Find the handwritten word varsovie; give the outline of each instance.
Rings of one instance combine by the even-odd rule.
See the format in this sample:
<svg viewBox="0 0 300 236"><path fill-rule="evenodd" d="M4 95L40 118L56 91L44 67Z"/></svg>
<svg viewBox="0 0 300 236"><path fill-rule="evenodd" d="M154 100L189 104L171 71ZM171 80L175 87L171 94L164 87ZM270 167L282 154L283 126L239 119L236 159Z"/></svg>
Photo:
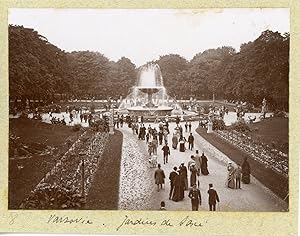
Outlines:
<svg viewBox="0 0 300 236"><path fill-rule="evenodd" d="M58 216L54 214L53 215L51 214L48 219L47 223L58 224L88 224L90 225L94 223L90 220L86 218L78 217L59 216Z"/></svg>

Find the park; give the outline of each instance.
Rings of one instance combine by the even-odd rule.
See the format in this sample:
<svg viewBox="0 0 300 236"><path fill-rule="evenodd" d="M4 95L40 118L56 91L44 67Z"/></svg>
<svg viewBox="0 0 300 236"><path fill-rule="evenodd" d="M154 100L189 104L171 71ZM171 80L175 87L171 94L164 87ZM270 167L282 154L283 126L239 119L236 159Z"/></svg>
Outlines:
<svg viewBox="0 0 300 236"><path fill-rule="evenodd" d="M9 25L9 189L8 209L27 209L126 210L210 211L212 205L216 205L215 211L284 212L289 210L289 115L288 107L289 55L289 33L264 30L255 40L241 43L239 51L229 46L210 48L196 53L191 61L178 54L167 54L137 66L125 55L115 62L99 52L87 50L68 52L49 42L46 36L33 29L17 25ZM217 191L217 203L210 203L210 190ZM195 201L193 193L200 190L200 198Z"/></svg>

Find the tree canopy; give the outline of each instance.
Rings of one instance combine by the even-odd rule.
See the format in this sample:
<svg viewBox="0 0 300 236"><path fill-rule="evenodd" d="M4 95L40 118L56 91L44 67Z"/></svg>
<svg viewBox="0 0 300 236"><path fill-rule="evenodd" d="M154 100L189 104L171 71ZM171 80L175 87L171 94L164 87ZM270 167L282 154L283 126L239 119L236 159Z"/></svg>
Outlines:
<svg viewBox="0 0 300 236"><path fill-rule="evenodd" d="M160 67L166 89L169 95L178 98L185 98L194 97L200 99L211 99L214 94L219 99L247 101L256 105L260 104L264 96L274 108L288 109L289 53L289 32L283 35L266 29L255 41L242 44L238 53L234 48L226 46L215 49L210 49L198 53L189 61L177 54L162 55L156 62ZM9 87L10 97L46 98L56 93L79 97L93 96L100 98L126 96L137 79L138 69L128 58L123 57L116 62L112 61L99 52L84 51L66 52L51 44L48 40L33 29L9 25Z"/></svg>

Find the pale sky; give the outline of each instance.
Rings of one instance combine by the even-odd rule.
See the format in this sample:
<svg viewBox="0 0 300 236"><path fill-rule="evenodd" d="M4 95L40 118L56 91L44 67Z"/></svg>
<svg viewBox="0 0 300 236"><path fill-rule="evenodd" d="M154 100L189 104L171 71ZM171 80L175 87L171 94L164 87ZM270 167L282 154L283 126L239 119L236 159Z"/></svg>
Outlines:
<svg viewBox="0 0 300 236"><path fill-rule="evenodd" d="M289 32L289 9L256 9L230 9L220 10L216 9L180 10L165 9L161 10L151 9L136 10L118 9L9 9L9 24L15 24L34 29L47 38L49 42L68 52L84 50L97 51L102 53L111 60L117 61L123 56L127 57L138 66L150 61L155 60L160 56L172 53L181 55L188 60L192 59L195 54L210 48L215 48L223 46L231 46L238 50L242 43L255 40L264 30L268 29L282 33Z"/></svg>

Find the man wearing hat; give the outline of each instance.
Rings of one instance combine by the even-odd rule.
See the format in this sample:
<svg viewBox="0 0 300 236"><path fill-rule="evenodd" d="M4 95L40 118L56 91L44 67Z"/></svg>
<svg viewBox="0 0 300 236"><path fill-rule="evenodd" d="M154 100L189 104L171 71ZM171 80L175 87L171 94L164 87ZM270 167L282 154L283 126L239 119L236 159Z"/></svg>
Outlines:
<svg viewBox="0 0 300 236"><path fill-rule="evenodd" d="M163 169L162 171L161 166L162 165L158 164L158 168L155 172L154 174L155 184L157 184L157 191L159 192L160 189L162 189L162 184L164 184L165 175Z"/></svg>
<svg viewBox="0 0 300 236"><path fill-rule="evenodd" d="M209 199L209 207L210 211L215 211L216 209L216 202L219 202L219 198L217 193L216 190L213 189L213 184L209 184L209 189L208 191L209 197L208 201Z"/></svg>
<svg viewBox="0 0 300 236"><path fill-rule="evenodd" d="M171 199L174 191L175 183L175 179L177 175L178 175L176 171L177 171L177 167L174 167L172 172L171 172L169 176L170 184L170 188L169 199Z"/></svg>
<svg viewBox="0 0 300 236"><path fill-rule="evenodd" d="M201 204L201 197L200 190L198 189L196 184L194 184L188 195L191 200L192 206L192 211L198 211L199 204L200 206Z"/></svg>

